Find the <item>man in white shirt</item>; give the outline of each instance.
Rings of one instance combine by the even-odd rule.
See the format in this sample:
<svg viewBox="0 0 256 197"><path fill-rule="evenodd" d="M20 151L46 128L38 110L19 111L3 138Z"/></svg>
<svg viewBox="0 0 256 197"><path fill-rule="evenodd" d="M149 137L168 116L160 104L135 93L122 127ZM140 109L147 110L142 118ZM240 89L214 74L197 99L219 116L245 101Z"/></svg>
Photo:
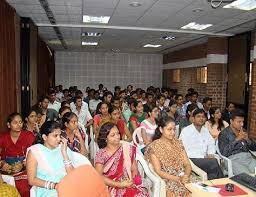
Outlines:
<svg viewBox="0 0 256 197"><path fill-rule="evenodd" d="M222 178L223 174L219 165L217 161L214 157L213 155L216 151L215 146L215 142L208 130L208 129L203 126L205 121L205 113L203 109L196 109L193 113L194 120L192 124L184 128L181 133L179 138L182 140L183 144L188 156L193 162L193 163L206 172L207 172L208 178L209 179L213 179Z"/></svg>
<svg viewBox="0 0 256 197"><path fill-rule="evenodd" d="M88 110L88 109L82 107L82 98L79 96L77 96L75 100L75 108L71 110L78 116L78 122L79 122L86 128L87 128L91 125L93 124L93 120L91 115L89 111Z"/></svg>
<svg viewBox="0 0 256 197"><path fill-rule="evenodd" d="M89 101L89 108L92 114L94 114L96 112L97 106L101 101L99 98L99 93L97 90L94 95L94 98L90 100Z"/></svg>
<svg viewBox="0 0 256 197"><path fill-rule="evenodd" d="M49 100L48 109L53 109L57 111L58 113L59 111L59 110L61 107L61 103L57 101L56 100L56 94L54 90L52 91L50 91L49 94Z"/></svg>
<svg viewBox="0 0 256 197"><path fill-rule="evenodd" d="M78 90L75 92L75 97L79 97L78 96L82 98L83 100L83 95L82 91ZM86 102L82 100L82 109L89 110L88 103L86 103ZM71 111L74 111L76 107L75 102L71 102L70 105Z"/></svg>

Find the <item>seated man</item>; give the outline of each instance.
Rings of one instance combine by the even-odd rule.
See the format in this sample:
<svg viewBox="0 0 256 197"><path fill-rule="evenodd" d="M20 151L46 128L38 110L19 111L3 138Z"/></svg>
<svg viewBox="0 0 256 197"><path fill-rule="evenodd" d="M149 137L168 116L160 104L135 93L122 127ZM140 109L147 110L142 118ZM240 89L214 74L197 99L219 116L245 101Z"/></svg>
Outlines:
<svg viewBox="0 0 256 197"><path fill-rule="evenodd" d="M256 142L248 138L248 136L247 132L245 132L243 128L244 116L243 112L240 110L235 110L235 111L231 113L230 125L221 132L220 133L218 137L218 144L221 154L231 159L233 172L235 174L246 173L251 174L249 173L254 173L256 165L256 159L251 155L250 150L255 151L256 149Z"/></svg>
<svg viewBox="0 0 256 197"><path fill-rule="evenodd" d="M182 140L183 144L188 156L191 160L196 165L207 173L209 179L223 178L223 174L217 161L213 156L216 150L215 149L215 143L207 128L203 127L205 120L205 113L203 109L196 109L193 113L194 120L192 124L184 128L181 133L179 138Z"/></svg>

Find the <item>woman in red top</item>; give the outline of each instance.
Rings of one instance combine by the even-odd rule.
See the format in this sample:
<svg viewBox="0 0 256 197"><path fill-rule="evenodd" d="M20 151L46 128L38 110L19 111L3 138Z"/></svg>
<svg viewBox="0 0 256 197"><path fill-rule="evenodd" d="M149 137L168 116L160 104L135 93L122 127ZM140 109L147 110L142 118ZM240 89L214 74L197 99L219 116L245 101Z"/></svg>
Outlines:
<svg viewBox="0 0 256 197"><path fill-rule="evenodd" d="M130 132L124 120L120 118L121 114L120 116L121 112L120 114L120 109L114 106L113 106L108 109L110 110L108 110L111 117L110 121L115 124L118 128L119 131L121 135L121 140L132 141L132 137Z"/></svg>
<svg viewBox="0 0 256 197"><path fill-rule="evenodd" d="M0 134L0 157L1 155L0 167L2 174L6 174L14 176L16 187L21 195L23 197L29 197L30 191L30 187L27 180L27 174L25 170L25 159L27 148L33 144L34 140L34 135L28 131L22 130L23 125L22 116L18 113L13 113L8 116L7 122L7 126L9 130Z"/></svg>

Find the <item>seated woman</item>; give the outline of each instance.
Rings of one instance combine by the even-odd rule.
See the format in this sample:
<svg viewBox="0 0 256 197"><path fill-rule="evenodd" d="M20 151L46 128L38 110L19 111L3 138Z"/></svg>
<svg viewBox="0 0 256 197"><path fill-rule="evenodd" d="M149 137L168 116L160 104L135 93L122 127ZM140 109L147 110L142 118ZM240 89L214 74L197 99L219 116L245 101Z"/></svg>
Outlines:
<svg viewBox="0 0 256 197"><path fill-rule="evenodd" d="M20 195L16 188L11 185L8 184L4 182L4 179L3 181L2 177L0 173L0 196L3 197L20 197Z"/></svg>
<svg viewBox="0 0 256 197"><path fill-rule="evenodd" d="M109 106L108 108L108 103L106 102L103 102L99 103L97 107L96 114L94 117L93 127L93 131L95 135L95 139L97 140L99 134L99 130L103 123L110 121L110 114L108 112Z"/></svg>
<svg viewBox="0 0 256 197"><path fill-rule="evenodd" d="M115 124L116 124L116 127L117 125L119 131L120 131L121 136L121 140L132 141L132 137L130 132L124 120L120 118L121 114L120 109L114 106L112 107L110 107L109 110L108 110L111 117L110 121Z"/></svg>
<svg viewBox="0 0 256 197"><path fill-rule="evenodd" d="M71 153L72 154L71 150L67 146L67 140L61 136L61 127L59 123L51 121L46 121L42 126L40 134L36 140L36 144L32 146L28 149L27 160L26 159L27 167L28 181L31 186L37 186L35 191L37 197L45 197L52 196L50 197L58 196L57 194L56 187L62 178L73 169L71 158L72 158Z"/></svg>
<svg viewBox="0 0 256 197"><path fill-rule="evenodd" d="M120 133L117 127L112 123L108 122L101 127L98 140L98 144L100 149L96 154L95 165L96 170L102 175L112 197L141 197L150 196L147 192L143 190L141 183L141 178L138 172L136 160L136 148L128 143L120 144Z"/></svg>
<svg viewBox="0 0 256 197"><path fill-rule="evenodd" d="M88 150L86 149L85 142L85 135L83 131L79 128L78 118L76 114L72 112L68 112L64 114L62 118L62 123L63 131L66 133L68 141L68 146L72 151L80 153L83 155L87 156L88 154Z"/></svg>
<svg viewBox="0 0 256 197"><path fill-rule="evenodd" d="M141 132L144 145L147 145L152 142L152 140L155 134L155 131L157 127L156 121L158 118L159 112L159 108L156 106L152 108L149 108L149 113L148 111L149 116L148 118L143 121L142 121L140 126L141 128Z"/></svg>
<svg viewBox="0 0 256 197"><path fill-rule="evenodd" d="M184 184L188 182L191 172L191 166L189 160L181 142L175 137L175 121L169 117L165 117L164 119L160 119L159 126L154 137L154 141L147 147L145 154L146 159L152 164L155 171L161 178L165 180L166 184L167 193L167 197L178 197L176 196L182 197L189 196L189 192L186 188Z"/></svg>
<svg viewBox="0 0 256 197"><path fill-rule="evenodd" d="M38 119L38 114L36 113L38 113L36 108L31 108L28 112L25 118L24 129L25 130L32 132L34 136L37 136L40 131L39 130L38 121L37 123Z"/></svg>
<svg viewBox="0 0 256 197"><path fill-rule="evenodd" d="M177 113L177 105L175 101L171 100L170 100L168 108L167 115L174 120L175 120L176 126L178 123L176 120L177 116L176 111Z"/></svg>
<svg viewBox="0 0 256 197"><path fill-rule="evenodd" d="M29 193L30 187L27 180L27 174L25 168L25 159L27 148L33 144L35 138L33 134L29 131L22 130L23 125L22 116L18 113L13 113L8 116L7 122L7 126L9 131L0 133L0 159L1 157L0 165L0 169L2 174L6 174L14 176L16 186L18 190L22 197L29 197Z"/></svg>
<svg viewBox="0 0 256 197"><path fill-rule="evenodd" d="M220 109L216 107L211 107L209 111L210 115L210 119L205 123L205 127L208 128L209 131L212 136L216 141L218 138L219 133L224 129L230 125L226 122L227 121L222 120L222 116L221 111Z"/></svg>
<svg viewBox="0 0 256 197"><path fill-rule="evenodd" d="M143 105L141 101L138 101L134 102L134 107L135 109L134 114L131 115L129 122L129 130L133 132L134 130L140 126L141 122L147 118L147 113L143 111L144 109Z"/></svg>

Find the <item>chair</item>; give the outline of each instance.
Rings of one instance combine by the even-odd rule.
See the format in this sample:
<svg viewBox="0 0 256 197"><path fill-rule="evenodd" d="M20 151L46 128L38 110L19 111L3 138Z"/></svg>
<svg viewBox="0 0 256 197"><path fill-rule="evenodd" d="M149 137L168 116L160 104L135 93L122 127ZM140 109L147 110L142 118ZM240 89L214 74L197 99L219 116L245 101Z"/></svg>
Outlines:
<svg viewBox="0 0 256 197"><path fill-rule="evenodd" d="M94 160L96 154L99 149L99 148L96 142L95 143L94 131L93 133L93 128L91 125L90 130L90 135L91 141L89 145L90 159L93 160Z"/></svg>
<svg viewBox="0 0 256 197"><path fill-rule="evenodd" d="M87 129L83 126L85 125L82 125L79 121L79 126L82 130L85 136L85 146L88 151L89 149L88 142L88 138L89 138L86 132Z"/></svg>
<svg viewBox="0 0 256 197"><path fill-rule="evenodd" d="M179 135L179 125L176 125L175 135L178 139Z"/></svg>
<svg viewBox="0 0 256 197"><path fill-rule="evenodd" d="M216 142L216 150L221 159L224 161L224 168L228 168L226 169L224 169L224 174L225 174L229 175L227 176L230 177L234 176L232 166L232 161L228 158L222 155L219 149L218 143L218 139Z"/></svg>
<svg viewBox="0 0 256 197"><path fill-rule="evenodd" d="M136 128L133 132L132 136L133 140L133 142L137 148L139 150L143 149L145 147L142 136L141 131L141 127Z"/></svg>

